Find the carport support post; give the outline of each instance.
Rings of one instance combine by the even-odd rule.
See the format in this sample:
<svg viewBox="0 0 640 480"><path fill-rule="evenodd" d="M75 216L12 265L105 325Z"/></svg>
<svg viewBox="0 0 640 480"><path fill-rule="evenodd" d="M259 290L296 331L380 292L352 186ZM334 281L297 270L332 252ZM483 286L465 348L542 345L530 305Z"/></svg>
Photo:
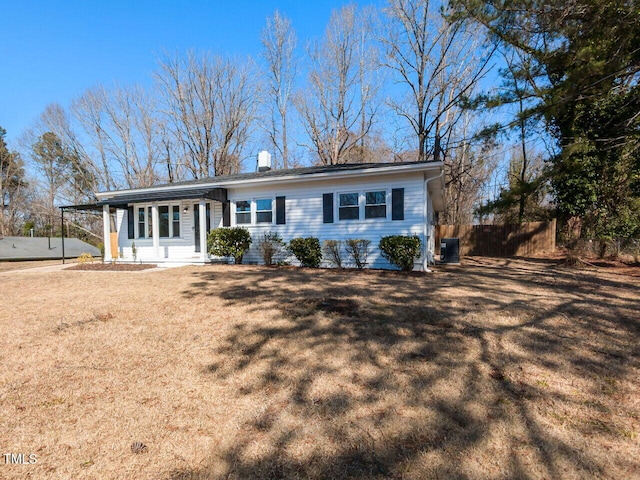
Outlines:
<svg viewBox="0 0 640 480"><path fill-rule="evenodd" d="M110 227L110 212L109 205L103 205L103 224L104 246L104 261L111 262L112 258L111 246Z"/></svg>
<svg viewBox="0 0 640 480"><path fill-rule="evenodd" d="M206 203L204 200L200 200L198 208L199 208L199 222L200 246L200 259L205 261L207 257L207 247L206 216Z"/></svg>
<svg viewBox="0 0 640 480"><path fill-rule="evenodd" d="M64 221L64 208L61 208L61 228L62 258L62 263L65 264L65 242Z"/></svg>

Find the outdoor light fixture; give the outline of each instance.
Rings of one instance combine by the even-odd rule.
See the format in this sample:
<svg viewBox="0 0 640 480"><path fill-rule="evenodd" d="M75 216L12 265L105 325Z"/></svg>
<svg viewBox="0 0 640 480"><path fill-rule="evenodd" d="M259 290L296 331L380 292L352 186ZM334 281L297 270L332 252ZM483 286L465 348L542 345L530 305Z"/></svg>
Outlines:
<svg viewBox="0 0 640 480"><path fill-rule="evenodd" d="M188 205L185 205L183 209L183 214L184 214L188 213L189 209Z"/></svg>

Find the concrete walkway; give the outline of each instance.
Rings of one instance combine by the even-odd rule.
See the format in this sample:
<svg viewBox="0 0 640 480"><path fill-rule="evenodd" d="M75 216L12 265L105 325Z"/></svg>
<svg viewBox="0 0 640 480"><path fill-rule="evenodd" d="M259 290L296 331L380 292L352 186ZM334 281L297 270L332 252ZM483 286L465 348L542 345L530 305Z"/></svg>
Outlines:
<svg viewBox="0 0 640 480"><path fill-rule="evenodd" d="M78 264L75 262L71 263L42 266L38 266L22 268L18 268L13 270L0 271L0 276L13 275L21 273L33 273L52 272L64 270ZM187 266L195 265L197 264L173 263L162 263L153 268L135 271L130 271L116 272L119 273L141 273L157 271ZM99 269L94 272L102 272ZM107 269L103 272L109 272ZM74 270L78 272L82 270Z"/></svg>
<svg viewBox="0 0 640 480"><path fill-rule="evenodd" d="M0 275L14 274L24 272L24 273L39 272L59 271L67 268L75 264L70 263L64 264L61 263L56 265L38 266L22 268L18 268L13 270L8 270L0 272Z"/></svg>

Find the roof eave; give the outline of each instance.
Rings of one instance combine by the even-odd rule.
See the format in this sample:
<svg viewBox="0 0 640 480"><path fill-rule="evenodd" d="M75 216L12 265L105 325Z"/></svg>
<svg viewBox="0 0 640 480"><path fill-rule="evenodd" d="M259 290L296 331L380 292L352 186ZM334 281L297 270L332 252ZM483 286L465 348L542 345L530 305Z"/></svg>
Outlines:
<svg viewBox="0 0 640 480"><path fill-rule="evenodd" d="M433 170L439 172L444 167L444 162L427 162L408 165L397 165L391 164L385 167L374 167L342 171L299 174L295 175L272 176L216 182L198 184L197 188L226 188L267 184L277 184L312 181L327 179L339 179L365 175L372 175L388 173L407 173ZM194 188L194 184L170 185L157 186L139 189L133 189L105 192L100 192L96 194L99 200L112 197L117 201L117 197L137 193L154 192L160 190L177 191Z"/></svg>

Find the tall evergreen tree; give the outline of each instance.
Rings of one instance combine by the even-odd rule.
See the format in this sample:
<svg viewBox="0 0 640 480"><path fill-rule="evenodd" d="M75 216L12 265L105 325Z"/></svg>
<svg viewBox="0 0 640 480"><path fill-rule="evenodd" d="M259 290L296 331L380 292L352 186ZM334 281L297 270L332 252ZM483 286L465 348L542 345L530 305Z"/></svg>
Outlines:
<svg viewBox="0 0 640 480"><path fill-rule="evenodd" d="M14 151L10 151L5 140L6 130L0 127L0 236L16 234L19 230L18 223L20 216L22 194L27 185L22 161L18 153Z"/></svg>
<svg viewBox="0 0 640 480"><path fill-rule="evenodd" d="M44 189L46 192L46 203L45 208L51 215L55 210L55 206L58 195L61 190L68 181L71 169L71 163L67 157L65 150L58 136L51 132L45 132L32 146L32 158L40 171L44 184Z"/></svg>
<svg viewBox="0 0 640 480"><path fill-rule="evenodd" d="M548 130L556 139L559 153L552 159L551 179L561 219L578 218L583 222L583 236L603 237L640 235L640 86L640 8L637 1L581 0L570 2L559 0L452 0L458 14L473 19L486 27L492 40L517 53L521 59L515 66L513 73L520 85L524 85L526 98L533 99L533 104L525 113L529 116L539 115L545 120Z"/></svg>

